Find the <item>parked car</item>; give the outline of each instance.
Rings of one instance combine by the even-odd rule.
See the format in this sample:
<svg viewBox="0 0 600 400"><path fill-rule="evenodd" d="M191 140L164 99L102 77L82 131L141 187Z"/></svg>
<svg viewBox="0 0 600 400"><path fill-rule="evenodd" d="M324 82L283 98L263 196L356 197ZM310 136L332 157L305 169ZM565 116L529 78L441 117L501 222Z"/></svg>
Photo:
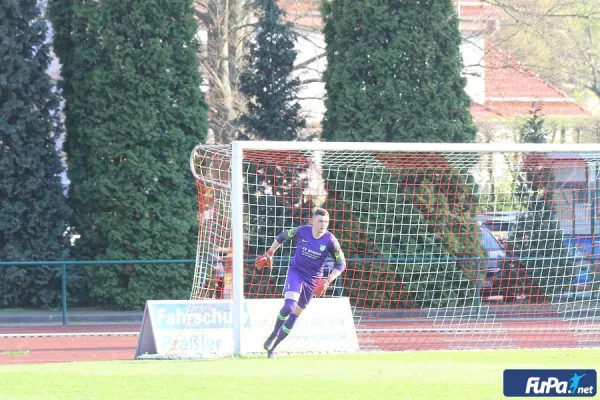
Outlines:
<svg viewBox="0 0 600 400"><path fill-rule="evenodd" d="M504 288L500 288L496 287L496 277L500 276L505 267L506 259L506 255L505 248L495 235L483 224L482 220L478 220L478 226L480 234L480 238L482 246L485 252L480 268L485 270L483 281L480 288L480 297L485 298L495 295L503 295ZM459 264L459 268L463 268Z"/></svg>
<svg viewBox="0 0 600 400"><path fill-rule="evenodd" d="M572 255L575 259L576 263L579 267L576 276L571 281L567 289L561 293L561 297L568 299L576 299L580 300L591 299L596 299L600 297L598 282L596 276L594 265L590 263L589 256L582 252L574 248L570 248L572 251Z"/></svg>
<svg viewBox="0 0 600 400"><path fill-rule="evenodd" d="M545 302L545 296L539 285L527 274L527 270L518 260L506 258L501 261L501 267L497 271L488 273L484 282L481 294L483 298L490 298L494 296L500 296L505 303L511 303L519 299L523 299L528 298L530 302Z"/></svg>
<svg viewBox="0 0 600 400"><path fill-rule="evenodd" d="M494 296L501 296L505 302L513 302L520 298L528 298L530 302L542 302L546 301L544 292L534 279L529 276L525 267L516 257L511 257L492 231L498 230L502 237L507 236L512 222L516 221L517 213L503 213L499 216L497 212L493 215L479 216L480 229L482 234L482 245L488 254L489 260L486 265L486 275L482 286L481 295L485 299ZM564 245L569 248L569 255L579 268L577 274L567 286L568 288L561 295L569 297L582 298L593 298L598 297L597 288L594 284L594 268L590 262L590 257L573 246L573 238L564 237ZM501 254L497 248L503 249Z"/></svg>

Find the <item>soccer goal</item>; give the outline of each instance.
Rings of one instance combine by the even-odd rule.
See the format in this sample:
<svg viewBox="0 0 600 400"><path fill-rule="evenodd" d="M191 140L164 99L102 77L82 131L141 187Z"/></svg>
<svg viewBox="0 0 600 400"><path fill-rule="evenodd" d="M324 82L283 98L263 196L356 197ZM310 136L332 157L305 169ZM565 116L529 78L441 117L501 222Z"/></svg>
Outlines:
<svg viewBox="0 0 600 400"><path fill-rule="evenodd" d="M197 145L190 159L198 190L199 228L196 266L191 299L230 299L235 353L240 354L240 336L244 334L244 303L247 299L282 298L284 279L296 244L284 245L275 256L273 268L260 271L253 268L254 259L265 252L279 232L309 223L312 208L323 207L330 212L330 230L338 239L347 259L347 271L329 288L325 298L349 298L360 350L384 350L586 347L600 346L600 272L597 267L600 254L600 145L582 145L269 142L235 142L231 145Z"/></svg>

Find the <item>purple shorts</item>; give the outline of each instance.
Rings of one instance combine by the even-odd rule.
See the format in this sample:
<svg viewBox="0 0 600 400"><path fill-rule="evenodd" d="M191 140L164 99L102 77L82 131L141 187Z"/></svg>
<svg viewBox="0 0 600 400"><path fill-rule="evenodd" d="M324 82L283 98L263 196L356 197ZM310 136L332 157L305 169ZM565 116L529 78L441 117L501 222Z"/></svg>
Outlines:
<svg viewBox="0 0 600 400"><path fill-rule="evenodd" d="M286 297L284 298L292 298L297 301L299 306L304 310L313 297L313 291L316 286L310 281L305 280L300 276L296 270L290 268L287 273L284 290ZM299 296L290 297L293 293L297 293Z"/></svg>

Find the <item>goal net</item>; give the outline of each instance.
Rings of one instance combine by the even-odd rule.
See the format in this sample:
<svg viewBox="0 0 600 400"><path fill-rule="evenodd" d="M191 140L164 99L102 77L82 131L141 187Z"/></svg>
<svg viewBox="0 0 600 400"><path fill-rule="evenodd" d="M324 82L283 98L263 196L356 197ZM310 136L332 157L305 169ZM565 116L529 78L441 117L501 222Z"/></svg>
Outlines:
<svg viewBox="0 0 600 400"><path fill-rule="evenodd" d="M233 145L197 146L192 153L191 162L198 189L199 233L192 299L282 298L286 274L296 243L285 243L275 256L273 269L258 271L252 266L256 257L264 253L281 231L310 222L312 208L324 206L330 213L330 231L338 238L347 260L347 271L327 290L326 297L349 297L361 350L383 350L588 347L600 345L600 277L597 266L600 249L599 193L600 155L576 146L489 145L366 143L237 142ZM334 266L327 262L325 272Z"/></svg>

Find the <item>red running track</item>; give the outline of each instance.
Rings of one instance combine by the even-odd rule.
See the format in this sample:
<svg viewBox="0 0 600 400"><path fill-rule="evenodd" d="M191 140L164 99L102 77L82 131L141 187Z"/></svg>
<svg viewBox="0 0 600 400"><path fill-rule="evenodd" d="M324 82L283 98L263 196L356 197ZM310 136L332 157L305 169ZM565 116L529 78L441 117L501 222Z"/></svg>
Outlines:
<svg viewBox="0 0 600 400"><path fill-rule="evenodd" d="M600 346L600 324L551 320L509 321L480 323L443 323L424 320L404 321L382 320L377 322L369 321L358 326L359 343L362 350L404 351L409 350L493 349L504 348L555 348L596 347ZM135 353L140 325L70 325L59 326L0 327L0 364L23 364L57 362L114 360L133 360Z"/></svg>
<svg viewBox="0 0 600 400"><path fill-rule="evenodd" d="M118 360L133 360L140 330L140 325L109 325L70 325L68 326L35 326L13 327L0 327L0 364L24 364L58 362ZM81 334L94 334L98 335L81 336ZM28 335L11 337L7 335ZM63 335L61 336L51 336L46 334Z"/></svg>

